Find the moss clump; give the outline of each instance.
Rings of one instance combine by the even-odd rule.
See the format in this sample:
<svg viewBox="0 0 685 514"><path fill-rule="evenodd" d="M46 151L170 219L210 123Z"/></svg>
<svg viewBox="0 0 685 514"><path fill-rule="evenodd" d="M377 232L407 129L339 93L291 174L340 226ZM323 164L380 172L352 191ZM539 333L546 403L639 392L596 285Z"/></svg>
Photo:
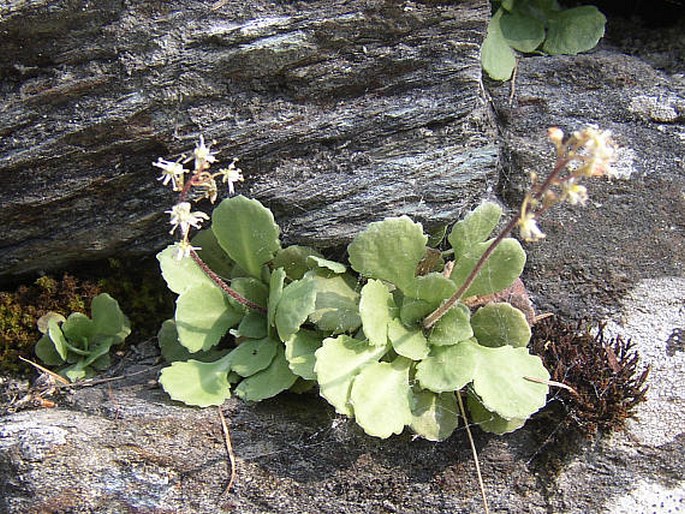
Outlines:
<svg viewBox="0 0 685 514"><path fill-rule="evenodd" d="M66 317L72 312L80 312L88 314L87 309L93 297L101 292L101 287L91 281L81 281L70 275L64 274L61 281L49 276L39 277L34 284L20 286L13 292L0 292L0 373L18 373L27 371L29 366L18 359L20 355L26 358L33 359L33 347L41 336L36 326L36 320L48 311L58 312Z"/></svg>
<svg viewBox="0 0 685 514"><path fill-rule="evenodd" d="M569 323L551 317L535 326L531 347L534 352L540 355L551 375L551 379L566 384L574 389L575 393L561 389L554 394L565 405L568 415L565 419L588 437L598 432L609 432L623 428L627 419L635 415L635 407L644 400L648 388L645 384L649 369L640 370L638 353L634 348L632 342L621 337L607 338L601 324L593 330L588 322Z"/></svg>

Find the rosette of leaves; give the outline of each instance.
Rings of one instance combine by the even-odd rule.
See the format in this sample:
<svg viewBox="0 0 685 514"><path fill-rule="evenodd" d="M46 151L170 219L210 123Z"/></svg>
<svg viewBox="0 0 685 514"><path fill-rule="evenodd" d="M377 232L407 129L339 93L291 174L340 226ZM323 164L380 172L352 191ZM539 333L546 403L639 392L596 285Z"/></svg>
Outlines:
<svg viewBox="0 0 685 514"><path fill-rule="evenodd" d="M492 79L505 81L510 79L516 65L515 51L526 53L540 53L550 55L573 55L590 50L595 47L604 34L606 18L595 6L581 6L563 10L556 0L503 0L492 2L496 9L489 23L486 37L481 50L481 60L483 68Z"/></svg>
<svg viewBox="0 0 685 514"><path fill-rule="evenodd" d="M263 307L263 312L248 309L225 294L192 259L175 260L171 246L158 255L164 278L178 295L175 321L168 323L163 350L182 357L163 370L159 381L172 398L197 406L219 405L234 392L245 400L258 401L290 388L300 390L316 383L320 394L340 413L352 417L368 434L384 438L408 428L430 440L444 440L458 426L457 395L466 390L472 417L485 429L499 434L516 429L545 403L548 375L539 358L527 352L530 329L523 313L507 303L488 304L473 312L460 302L428 330L423 329L422 319L448 299L462 284L490 243L489 236L500 220L501 208L486 202L453 228L448 237L454 253L454 269L449 277L424 263L435 258L421 225L404 216L373 223L348 246L350 267L325 259L314 250L300 246L281 247L273 217L259 202L239 196L224 200L213 213L211 228L199 233L193 243L203 247L199 256L245 298ZM505 239L495 250L466 292L466 296L487 295L506 289L520 276L526 256L517 240ZM206 357L229 332L235 337L236 347L218 357Z"/></svg>
<svg viewBox="0 0 685 514"><path fill-rule="evenodd" d="M66 319L59 313L49 312L38 320L38 328L43 335L36 345L35 353L47 366L64 366L57 372L71 381L92 377L98 371L107 369L111 363L109 352L112 346L120 344L131 332L130 323L119 307L118 302L107 293L102 293L93 298L91 305L91 317L79 312L73 312Z"/></svg>

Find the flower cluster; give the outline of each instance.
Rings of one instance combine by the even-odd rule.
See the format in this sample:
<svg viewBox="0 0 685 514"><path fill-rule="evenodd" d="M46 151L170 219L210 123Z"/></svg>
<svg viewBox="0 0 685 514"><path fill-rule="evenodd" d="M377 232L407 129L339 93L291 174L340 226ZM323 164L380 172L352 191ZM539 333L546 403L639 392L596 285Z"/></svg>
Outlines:
<svg viewBox="0 0 685 514"><path fill-rule="evenodd" d="M171 184L172 190L179 193L178 203L170 210L164 212L170 215L171 235L179 228L182 240L177 244L177 256L179 260L190 255L193 251L201 249L191 245L189 238L191 228L200 229L203 221L209 219L208 215L201 211L191 212L191 205L186 199L192 195L194 202L206 198L213 204L218 196L217 178L226 184L231 195L235 193L234 183L244 181L242 172L236 165L237 159L233 160L226 168L222 168L213 173L207 170L217 161L216 156L218 152L211 149L212 143L206 146L204 138L201 134L199 140L191 156L182 155L175 161L168 161L161 158L151 164L161 170L161 175L158 179L166 186ZM193 162L193 170L186 169L184 165Z"/></svg>
<svg viewBox="0 0 685 514"><path fill-rule="evenodd" d="M582 178L601 176L614 177L616 176L610 165L615 160L615 149L609 131L601 131L594 126L590 126L581 131L574 131L570 137L566 138L562 130L556 127L548 129L548 136L556 148L557 158L554 170L543 182L539 183L537 175L532 173L533 187L523 201L517 224L522 238L527 241L536 241L546 236L537 225L537 219L549 208L557 203L566 202L572 205L585 205L588 198L587 190L580 182Z"/></svg>

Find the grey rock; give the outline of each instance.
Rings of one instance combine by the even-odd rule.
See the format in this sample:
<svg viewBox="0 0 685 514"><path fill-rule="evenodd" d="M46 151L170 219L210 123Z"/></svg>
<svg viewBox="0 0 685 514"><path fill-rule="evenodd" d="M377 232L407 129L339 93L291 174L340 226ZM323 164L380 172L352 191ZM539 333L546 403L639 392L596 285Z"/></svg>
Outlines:
<svg viewBox="0 0 685 514"><path fill-rule="evenodd" d="M490 9L487 0L446 3L396 3L377 0L290 2L215 3L186 0L178 2L52 2L44 1L0 3L0 92L0 177L0 223L4 228L0 249L0 281L24 272L53 269L89 259L151 253L169 243L164 210L174 203L174 195L160 186L151 163L161 156L168 159L192 149L200 134L215 140L226 165L237 156L248 181L241 191L273 208L288 240L336 248L348 242L367 222L391 213L408 214L432 226L453 221L495 183L497 157L495 131L480 82L479 51Z"/></svg>

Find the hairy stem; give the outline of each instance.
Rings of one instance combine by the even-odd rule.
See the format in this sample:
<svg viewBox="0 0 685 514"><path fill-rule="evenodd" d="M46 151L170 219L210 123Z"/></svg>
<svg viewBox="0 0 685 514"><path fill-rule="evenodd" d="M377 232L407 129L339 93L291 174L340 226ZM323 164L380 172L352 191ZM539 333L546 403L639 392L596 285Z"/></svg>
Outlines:
<svg viewBox="0 0 685 514"><path fill-rule="evenodd" d="M472 284L487 260L491 255L499 244L508 236L518 223L521 217L520 211L516 216L513 217L492 242L480 258L464 282L450 298L431 313L424 319L423 323L424 329L429 329L457 303ZM562 171L569 164L570 159L565 155L558 158L554 168L546 180L531 193L528 194L536 200L541 199L545 192L551 188Z"/></svg>
<svg viewBox="0 0 685 514"><path fill-rule="evenodd" d="M195 250L191 250L191 256L193 259L208 277L229 296L241 304L252 310L265 314L268 312L266 308L251 301L241 295L234 290L206 265L206 264L199 256Z"/></svg>

